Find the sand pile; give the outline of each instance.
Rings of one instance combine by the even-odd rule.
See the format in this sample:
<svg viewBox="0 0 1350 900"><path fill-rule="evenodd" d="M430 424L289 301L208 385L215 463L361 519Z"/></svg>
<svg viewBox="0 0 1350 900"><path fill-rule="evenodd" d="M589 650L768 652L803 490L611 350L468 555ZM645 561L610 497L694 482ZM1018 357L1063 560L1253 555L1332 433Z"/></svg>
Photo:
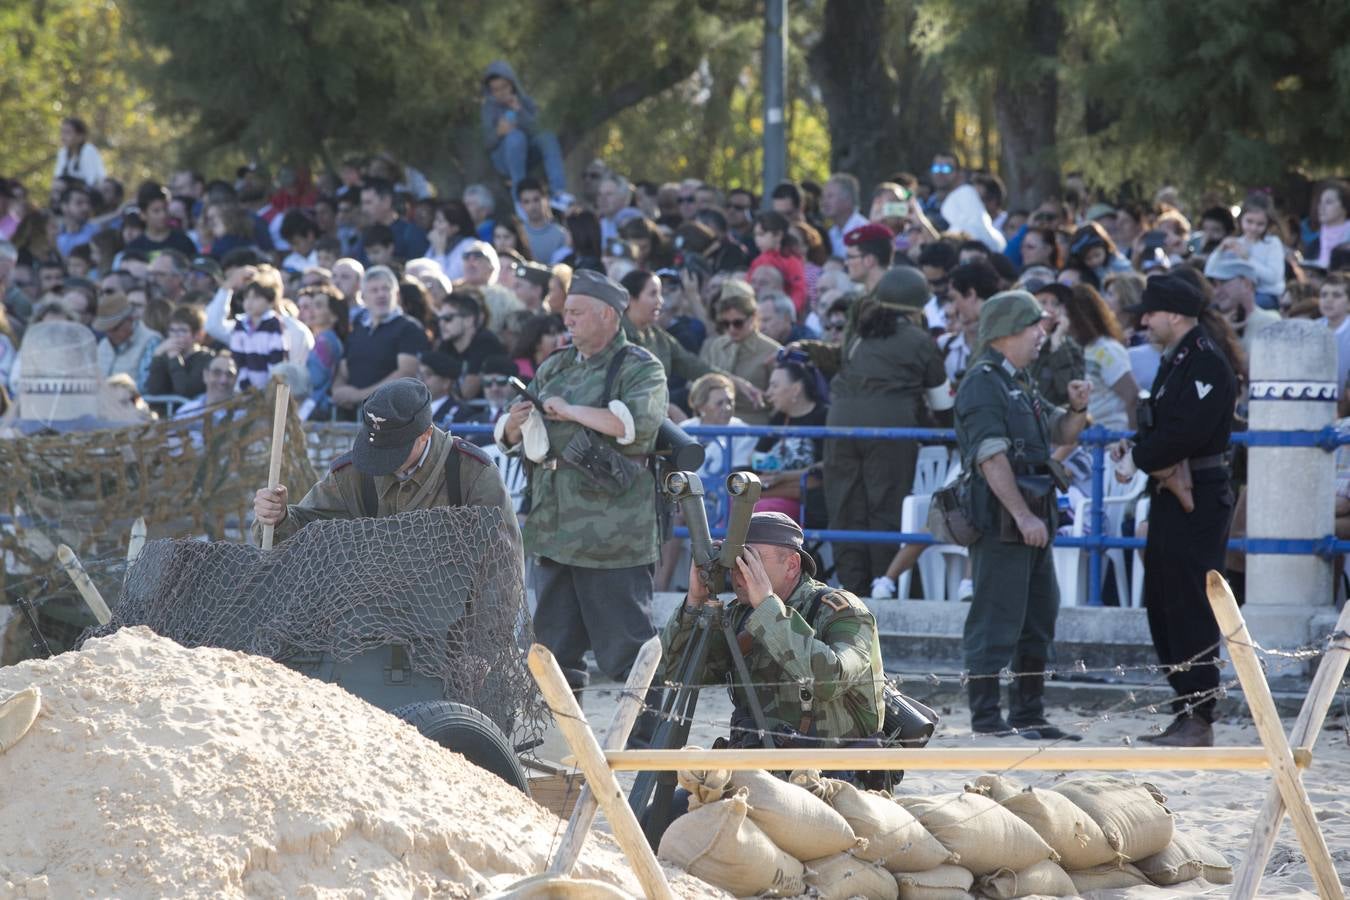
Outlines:
<svg viewBox="0 0 1350 900"><path fill-rule="evenodd" d="M0 669L0 699L33 684L42 694L41 714L25 736L0 761L0 898L100 896L477 896L541 871L561 830L557 818L504 783L418 735L415 730L336 687L309 679L267 659L213 649L188 650L143 628L129 628L56 658ZM616 845L607 835L593 834L574 874L641 894ZM680 896L719 896L716 890L673 869L666 872Z"/></svg>

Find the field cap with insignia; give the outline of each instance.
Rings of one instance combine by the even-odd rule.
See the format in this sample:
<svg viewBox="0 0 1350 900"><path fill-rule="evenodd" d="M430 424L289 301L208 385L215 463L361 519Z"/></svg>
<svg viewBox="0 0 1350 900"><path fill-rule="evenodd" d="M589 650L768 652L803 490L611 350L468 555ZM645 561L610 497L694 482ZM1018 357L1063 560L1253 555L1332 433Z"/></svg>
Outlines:
<svg viewBox="0 0 1350 900"><path fill-rule="evenodd" d="M996 339L1016 334L1028 327L1037 324L1047 316L1039 302L1028 292L1023 290L1010 290L995 294L983 303L979 317L979 343L983 346Z"/></svg>
<svg viewBox="0 0 1350 900"><path fill-rule="evenodd" d="M569 295L583 295L597 299L612 307L620 314L624 313L629 303L629 294L621 285L601 273L590 270L582 269L574 272L568 291Z"/></svg>
<svg viewBox="0 0 1350 900"><path fill-rule="evenodd" d="M1125 311L1132 313L1163 312L1173 312L1187 317L1198 318L1204 307L1204 298L1198 286L1184 276L1177 274L1161 274L1150 276L1142 295L1142 302Z"/></svg>
<svg viewBox="0 0 1350 900"><path fill-rule="evenodd" d="M804 548L804 534L799 524L788 516L778 512L759 512L752 515L746 534L745 543L778 546L797 551L802 561L803 570L813 578L817 571L814 559Z"/></svg>
<svg viewBox="0 0 1350 900"><path fill-rule="evenodd" d="M431 425L430 392L422 382L413 378L400 378L378 389L366 401L361 411L361 427L353 447L353 462L358 472L371 475L391 475L399 469L407 459L416 441Z"/></svg>

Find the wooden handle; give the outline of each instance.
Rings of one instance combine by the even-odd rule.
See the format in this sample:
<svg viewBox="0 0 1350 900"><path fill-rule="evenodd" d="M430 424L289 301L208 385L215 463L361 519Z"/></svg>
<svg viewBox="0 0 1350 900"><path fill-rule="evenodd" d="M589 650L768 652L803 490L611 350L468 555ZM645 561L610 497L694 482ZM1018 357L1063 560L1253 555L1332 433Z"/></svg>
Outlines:
<svg viewBox="0 0 1350 900"><path fill-rule="evenodd" d="M113 619L109 608L72 549L67 544L61 544L58 548L58 557L64 569L101 625L106 625Z"/></svg>
<svg viewBox="0 0 1350 900"><path fill-rule="evenodd" d="M284 381L277 380L276 387L273 429L269 465L268 490L276 488L280 482L280 477L286 428L289 410L290 388ZM274 525L263 525L260 547L264 550L272 549L274 538Z"/></svg>

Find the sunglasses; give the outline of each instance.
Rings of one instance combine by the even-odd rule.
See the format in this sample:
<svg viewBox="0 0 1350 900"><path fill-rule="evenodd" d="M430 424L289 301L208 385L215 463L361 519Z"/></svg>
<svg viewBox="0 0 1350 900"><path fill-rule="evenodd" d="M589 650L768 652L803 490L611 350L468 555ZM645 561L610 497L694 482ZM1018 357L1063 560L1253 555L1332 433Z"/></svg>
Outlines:
<svg viewBox="0 0 1350 900"><path fill-rule="evenodd" d="M824 327L824 331L831 332L842 331L846 324L842 322L833 322L831 323L827 323Z"/></svg>
<svg viewBox="0 0 1350 900"><path fill-rule="evenodd" d="M487 376L482 378L482 384L487 387L506 387L509 383L509 376Z"/></svg>
<svg viewBox="0 0 1350 900"><path fill-rule="evenodd" d="M934 292L945 291L950 283L950 278L943 278L935 280L929 280L928 282L931 288Z"/></svg>
<svg viewBox="0 0 1350 900"><path fill-rule="evenodd" d="M748 322L748 318L739 318L735 319L718 319L718 325L728 329L739 329L745 326Z"/></svg>
<svg viewBox="0 0 1350 900"><path fill-rule="evenodd" d="M930 168L930 172L933 174L950 174L954 172L954 166L950 164L939 164L935 163Z"/></svg>

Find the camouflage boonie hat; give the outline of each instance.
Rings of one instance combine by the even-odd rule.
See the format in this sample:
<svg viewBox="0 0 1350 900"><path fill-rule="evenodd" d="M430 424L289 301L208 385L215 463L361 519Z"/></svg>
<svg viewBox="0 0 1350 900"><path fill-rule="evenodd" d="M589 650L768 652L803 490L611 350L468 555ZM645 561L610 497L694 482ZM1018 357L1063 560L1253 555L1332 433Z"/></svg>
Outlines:
<svg viewBox="0 0 1350 900"><path fill-rule="evenodd" d="M1018 333L1029 326L1039 323L1047 315L1036 299L1029 293L1023 290L1009 290L994 295L984 302L980 313L978 339L981 346L986 346L990 341Z"/></svg>

